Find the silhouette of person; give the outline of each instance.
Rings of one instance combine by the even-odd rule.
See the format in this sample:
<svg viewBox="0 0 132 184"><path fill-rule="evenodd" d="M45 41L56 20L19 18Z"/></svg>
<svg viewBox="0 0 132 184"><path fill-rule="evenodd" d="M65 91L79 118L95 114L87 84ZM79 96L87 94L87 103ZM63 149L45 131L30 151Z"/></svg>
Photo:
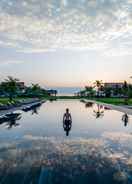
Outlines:
<svg viewBox="0 0 132 184"><path fill-rule="evenodd" d="M128 122L129 122L129 118L127 114L124 114L122 117L122 121L124 122L124 126L127 126Z"/></svg>
<svg viewBox="0 0 132 184"><path fill-rule="evenodd" d="M72 123L72 118L70 112L69 114L69 110L67 107L66 112L65 114L64 112L63 119L63 126L65 133L66 131L66 136L70 135L69 134L70 129L71 131Z"/></svg>

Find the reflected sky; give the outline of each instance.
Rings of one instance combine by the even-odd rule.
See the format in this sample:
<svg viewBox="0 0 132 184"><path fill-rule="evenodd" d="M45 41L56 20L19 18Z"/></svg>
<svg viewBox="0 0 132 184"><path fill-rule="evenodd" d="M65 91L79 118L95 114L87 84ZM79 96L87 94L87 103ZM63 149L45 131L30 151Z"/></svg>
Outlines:
<svg viewBox="0 0 132 184"><path fill-rule="evenodd" d="M7 128L6 123L0 124L0 183L5 184L9 184L11 181L13 184L22 183L27 183L40 184L45 183L49 184L76 183L80 184L85 183L106 184L131 184L132 180L132 119L130 115L127 126L124 126L124 122L122 121L123 113L108 109L102 106L99 106L95 104L87 105L76 100L72 101L71 100L63 101L48 102L44 103L37 111L37 113L32 113L32 110L28 112L21 112L21 119L18 120L19 126L14 126L10 129ZM73 121L69 136L66 135L63 129L63 123L62 121L64 112L67 107L70 109ZM103 116L97 118L94 113L99 111L103 112Z"/></svg>

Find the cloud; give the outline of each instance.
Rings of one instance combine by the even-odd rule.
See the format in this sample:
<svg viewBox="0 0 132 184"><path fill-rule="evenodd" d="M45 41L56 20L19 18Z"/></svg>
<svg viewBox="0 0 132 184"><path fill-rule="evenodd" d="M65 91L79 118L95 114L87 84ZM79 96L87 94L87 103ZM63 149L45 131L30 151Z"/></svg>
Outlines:
<svg viewBox="0 0 132 184"><path fill-rule="evenodd" d="M34 53L40 53L53 52L56 50L54 49L49 49L51 48L47 49L41 49L35 48L37 49L33 48L35 49L31 48L29 49L21 49L17 51L20 53L31 53L29 54Z"/></svg>
<svg viewBox="0 0 132 184"><path fill-rule="evenodd" d="M9 61L0 61L0 66L6 66L15 65L13 64L17 65L15 64L21 64L25 61L19 61L11 60Z"/></svg>
<svg viewBox="0 0 132 184"><path fill-rule="evenodd" d="M0 41L0 45L16 48L17 51L32 52L36 52L43 51L52 50L60 48L67 48L76 49L81 48L98 50L102 50L103 53L110 55L118 55L118 48L122 45L121 51L121 55L128 55L132 53L132 49L129 49L132 42L132 25L131 21L132 15L131 10L132 6L132 2L129 0L124 1L120 0L115 1L113 0L92 0L88 1L84 0L53 0L52 2L48 0L46 2L42 0L25 0L20 2L12 0L3 1L0 2L0 35L4 35L4 41Z"/></svg>

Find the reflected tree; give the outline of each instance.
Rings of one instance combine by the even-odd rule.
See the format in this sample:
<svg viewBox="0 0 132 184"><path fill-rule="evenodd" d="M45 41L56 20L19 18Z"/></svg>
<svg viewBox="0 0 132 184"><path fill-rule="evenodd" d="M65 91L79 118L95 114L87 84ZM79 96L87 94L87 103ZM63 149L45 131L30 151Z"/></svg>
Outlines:
<svg viewBox="0 0 132 184"><path fill-rule="evenodd" d="M32 109L32 115L36 114L37 115L40 113L38 112L40 108L41 107L35 107L33 108Z"/></svg>
<svg viewBox="0 0 132 184"><path fill-rule="evenodd" d="M7 126L9 126L6 128L11 129L13 127L19 126L19 123L16 122L19 121L21 118L21 113L12 114L14 113L10 114L9 119L7 122Z"/></svg>
<svg viewBox="0 0 132 184"><path fill-rule="evenodd" d="M102 105L97 104L97 109L93 111L94 113L94 117L95 115L96 119L100 118L104 116L104 112L103 107Z"/></svg>

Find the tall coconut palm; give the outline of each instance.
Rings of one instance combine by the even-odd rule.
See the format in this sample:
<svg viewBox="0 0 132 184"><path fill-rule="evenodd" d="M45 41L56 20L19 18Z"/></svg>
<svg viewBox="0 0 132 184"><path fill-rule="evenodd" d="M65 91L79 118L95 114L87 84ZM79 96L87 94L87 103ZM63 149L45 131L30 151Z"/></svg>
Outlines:
<svg viewBox="0 0 132 184"><path fill-rule="evenodd" d="M93 87L89 86L85 86L85 89L87 96L92 97L95 95L95 89L94 91Z"/></svg>
<svg viewBox="0 0 132 184"><path fill-rule="evenodd" d="M40 86L38 85L40 84L32 84L31 89L31 93L35 96L39 96L40 95L42 91Z"/></svg>
<svg viewBox="0 0 132 184"><path fill-rule="evenodd" d="M18 88L17 81L18 83L19 79L14 78L10 76L8 76L7 79L6 78L4 82L2 82L1 86L2 84L2 87L7 94L8 94L10 102L12 102L13 98L17 93Z"/></svg>
<svg viewBox="0 0 132 184"><path fill-rule="evenodd" d="M124 81L124 83L122 89L124 96L125 97L124 100L125 105L128 105L129 99L129 86L127 82L128 81Z"/></svg>
<svg viewBox="0 0 132 184"><path fill-rule="evenodd" d="M97 95L99 98L99 91L101 88L103 84L102 80L96 80L94 83L94 87L97 87Z"/></svg>

